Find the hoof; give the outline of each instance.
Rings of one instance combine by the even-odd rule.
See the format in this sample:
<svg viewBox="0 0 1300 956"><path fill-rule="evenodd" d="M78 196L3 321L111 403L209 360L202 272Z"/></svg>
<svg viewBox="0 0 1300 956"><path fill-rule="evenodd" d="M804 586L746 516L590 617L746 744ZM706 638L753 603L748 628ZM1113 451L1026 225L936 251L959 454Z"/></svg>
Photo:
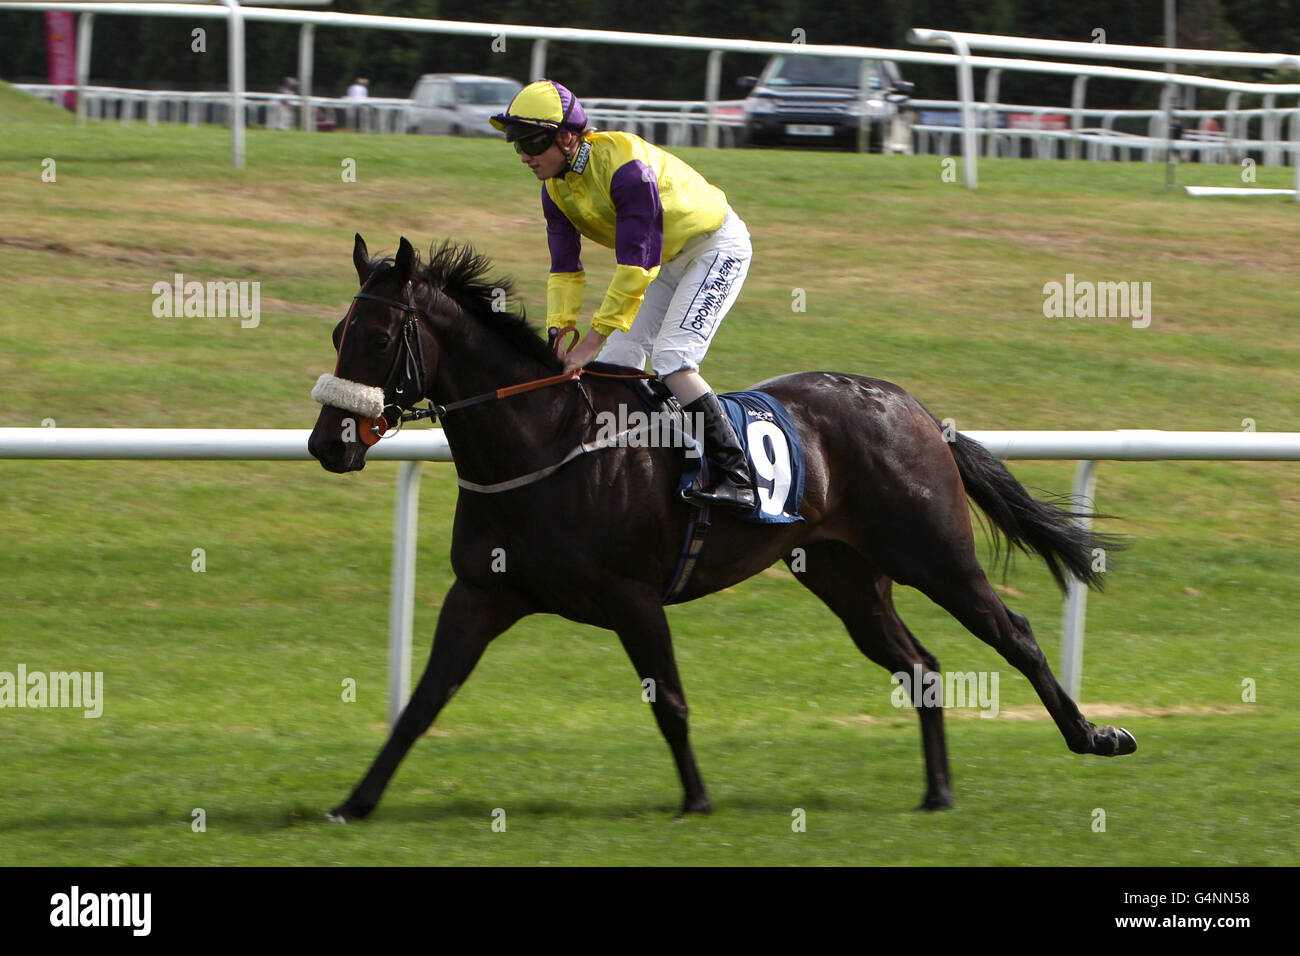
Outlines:
<svg viewBox="0 0 1300 956"><path fill-rule="evenodd" d="M915 812L926 812L953 809L954 803L951 793L940 796L927 796L923 802L914 808Z"/></svg>
<svg viewBox="0 0 1300 956"><path fill-rule="evenodd" d="M325 817L332 822L345 823L366 818L373 808L365 808L350 806L345 803L326 813Z"/></svg>
<svg viewBox="0 0 1300 956"><path fill-rule="evenodd" d="M1136 740L1132 734L1125 729L1106 726L1097 729L1095 740L1094 753L1103 756L1118 756L1130 754L1137 750Z"/></svg>
<svg viewBox="0 0 1300 956"><path fill-rule="evenodd" d="M679 819L685 817L690 814L711 814L713 810L711 802L707 796L703 796L692 801L688 801L684 802L678 815Z"/></svg>

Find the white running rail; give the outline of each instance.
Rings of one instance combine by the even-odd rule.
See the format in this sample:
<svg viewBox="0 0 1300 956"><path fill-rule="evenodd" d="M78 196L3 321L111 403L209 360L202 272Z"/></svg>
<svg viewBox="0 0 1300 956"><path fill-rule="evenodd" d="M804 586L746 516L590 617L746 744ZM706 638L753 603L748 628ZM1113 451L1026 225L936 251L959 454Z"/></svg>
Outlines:
<svg viewBox="0 0 1300 956"><path fill-rule="evenodd" d="M1073 492L1087 512L1092 510L1098 460L1149 461L1191 460L1300 461L1300 432L1281 433L1122 430L1114 431L962 431L999 458L1026 460L1077 460ZM0 459L67 460L311 460L307 450L308 430L239 429L13 428L0 428ZM389 720L395 722L409 696L420 461L452 461L450 450L440 428L406 430L373 446L366 455L368 461L400 461L395 504L389 633ZM1071 580L1065 603L1061 671L1062 684L1075 701L1079 699L1087 590L1078 580Z"/></svg>

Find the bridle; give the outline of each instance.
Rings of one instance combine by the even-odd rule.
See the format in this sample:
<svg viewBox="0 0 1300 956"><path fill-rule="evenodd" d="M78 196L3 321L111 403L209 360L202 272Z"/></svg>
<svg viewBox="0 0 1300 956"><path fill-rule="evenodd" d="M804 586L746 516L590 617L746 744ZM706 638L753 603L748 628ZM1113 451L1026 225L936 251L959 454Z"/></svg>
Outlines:
<svg viewBox="0 0 1300 956"><path fill-rule="evenodd" d="M312 394L315 400L359 415L359 441L368 446L397 433L406 422L430 418L437 420L458 409L578 379L585 373L607 378L651 378L655 376L644 372L621 374L578 368L560 374L500 388L445 405L431 403L425 408L416 407L425 394L424 356L419 333L420 315L414 303L412 283L408 279L405 288L407 302L403 303L368 292L368 281L356 295L344 320L334 374L321 376ZM405 314L399 333L398 350L381 387L370 387L338 378L344 344L359 299L374 301L399 310ZM321 389L331 382L350 392L345 398L332 397ZM576 342L577 332L571 328L563 331L552 329L552 342L572 332ZM391 393L397 400L386 404L386 396ZM361 402L354 398L354 393L365 393ZM378 391L384 396L376 400L371 396ZM402 400L411 395L409 406ZM389 432L390 423L396 426Z"/></svg>
<svg viewBox="0 0 1300 956"><path fill-rule="evenodd" d="M382 386L386 395L391 391L395 398L394 403L385 405L375 434L382 438L389 421L395 422L398 431L405 422L431 417L435 414L432 407L421 409L415 406L425 395L425 372L424 357L420 335L420 315L414 304L412 283L408 280L405 286L407 302L403 303L372 294L363 290L354 295L354 307L356 299L365 299L378 302L401 311L405 314L398 333L398 350ZM390 418L388 409L395 409L397 414ZM343 338L340 339L340 361Z"/></svg>
<svg viewBox="0 0 1300 956"><path fill-rule="evenodd" d="M412 283L408 280L405 285L406 299L405 303L370 293L369 280L356 294L345 318L338 348L338 356L333 376L322 376L312 396L323 404L331 404L360 415L358 440L367 445L373 445L385 435L391 423L395 425L394 435L405 422L434 417L435 409L415 407L425 393L425 374L424 357L420 335L420 315L414 304ZM338 378L346 336L353 319L357 302L361 299L375 301L403 312L404 316L399 329L397 352L381 386L374 388ZM321 392L327 380L332 380L338 388L360 396L361 402L351 394L341 399L337 395ZM371 395L376 391L383 393L376 404ZM388 394L394 395L394 403L385 403ZM374 404L380 405L377 415L363 413L375 411Z"/></svg>

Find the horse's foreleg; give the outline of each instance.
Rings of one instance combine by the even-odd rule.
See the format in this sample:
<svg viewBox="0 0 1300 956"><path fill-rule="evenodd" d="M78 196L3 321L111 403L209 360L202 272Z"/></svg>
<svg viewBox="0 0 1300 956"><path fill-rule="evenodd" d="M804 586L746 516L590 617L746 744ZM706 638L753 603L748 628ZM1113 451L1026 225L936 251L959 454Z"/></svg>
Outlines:
<svg viewBox="0 0 1300 956"><path fill-rule="evenodd" d="M467 678L489 643L527 612L521 602L504 593L483 591L458 580L447 594L440 613L430 658L413 694L398 720L388 740L363 779L348 798L328 815L339 821L366 817L376 806L395 771L413 744L425 731Z"/></svg>
<svg viewBox="0 0 1300 956"><path fill-rule="evenodd" d="M648 591L634 599L620 593L615 619L615 629L641 680L643 698L648 699L659 727L672 752L684 790L681 813L710 813L712 807L697 766L688 737L688 710L672 647L670 630L658 594Z"/></svg>

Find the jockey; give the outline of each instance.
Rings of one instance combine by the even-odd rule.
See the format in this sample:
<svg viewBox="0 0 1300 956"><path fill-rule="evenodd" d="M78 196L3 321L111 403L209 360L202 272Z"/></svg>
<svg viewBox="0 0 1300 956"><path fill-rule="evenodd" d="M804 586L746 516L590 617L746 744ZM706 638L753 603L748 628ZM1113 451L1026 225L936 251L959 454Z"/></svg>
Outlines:
<svg viewBox="0 0 1300 956"><path fill-rule="evenodd" d="M514 146L523 163L544 183L541 196L552 263L547 288L547 328L567 329L576 326L586 282L580 255L582 236L616 251L616 272L586 336L565 356L566 371L584 366L599 354L602 361L644 369L648 352L653 371L663 379L688 414L702 416L709 479L682 492L687 502L749 510L756 504L745 457L738 438L716 395L699 373L699 364L743 284L752 254L749 233L722 193L682 160L629 133L590 130L584 109L567 88L547 79L527 85L492 122Z"/></svg>

